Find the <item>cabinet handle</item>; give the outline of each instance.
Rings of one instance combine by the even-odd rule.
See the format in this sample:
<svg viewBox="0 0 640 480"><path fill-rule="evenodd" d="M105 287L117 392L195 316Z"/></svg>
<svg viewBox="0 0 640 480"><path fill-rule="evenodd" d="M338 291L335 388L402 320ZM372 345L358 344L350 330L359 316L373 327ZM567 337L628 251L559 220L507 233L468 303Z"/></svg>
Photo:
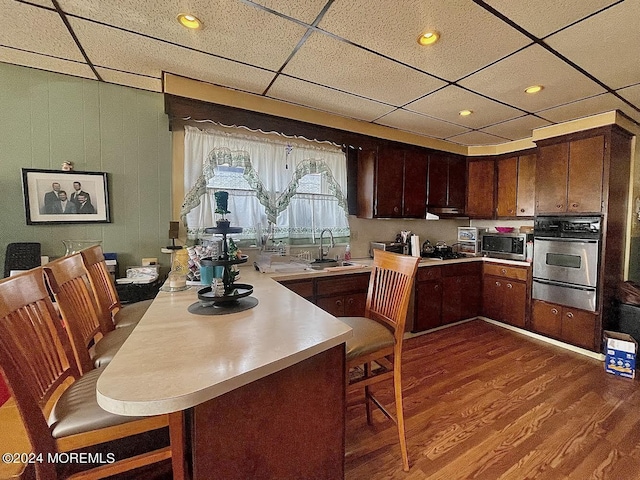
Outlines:
<svg viewBox="0 0 640 480"><path fill-rule="evenodd" d="M348 305L353 305L354 301L354 300L351 296L347 301Z"/></svg>
<svg viewBox="0 0 640 480"><path fill-rule="evenodd" d="M574 316L572 312L569 312L565 315L569 318L573 318Z"/></svg>
<svg viewBox="0 0 640 480"><path fill-rule="evenodd" d="M503 268L502 270L501 268L501 273L504 274L508 273L507 272L507 270Z"/></svg>
<svg viewBox="0 0 640 480"><path fill-rule="evenodd" d="M556 207L558 209L562 209L563 205L564 204L557 204Z"/></svg>
<svg viewBox="0 0 640 480"><path fill-rule="evenodd" d="M393 213L397 213L399 212L399 208L397 207L398 206L394 207L393 211L395 212Z"/></svg>
<svg viewBox="0 0 640 480"><path fill-rule="evenodd" d="M558 310L556 308L552 308L551 311L551 312L553 315L557 315L558 314Z"/></svg>
<svg viewBox="0 0 640 480"><path fill-rule="evenodd" d="M572 204L572 208L577 208L579 205L580 204L574 203Z"/></svg>
<svg viewBox="0 0 640 480"><path fill-rule="evenodd" d="M337 300L336 302L336 306L341 307L343 305L343 301L341 300Z"/></svg>
<svg viewBox="0 0 640 480"><path fill-rule="evenodd" d="M525 209L523 208L519 210L521 211L519 212L524 213L525 211Z"/></svg>
<svg viewBox="0 0 640 480"><path fill-rule="evenodd" d="M496 286L500 287L501 286L501 282L497 281L495 282Z"/></svg>
<svg viewBox="0 0 640 480"><path fill-rule="evenodd" d="M507 286L508 289L512 289L513 287L511 283L508 283Z"/></svg>
<svg viewBox="0 0 640 480"><path fill-rule="evenodd" d="M435 291L439 290L440 286L437 284L435 285L434 286L434 290L437 290Z"/></svg>

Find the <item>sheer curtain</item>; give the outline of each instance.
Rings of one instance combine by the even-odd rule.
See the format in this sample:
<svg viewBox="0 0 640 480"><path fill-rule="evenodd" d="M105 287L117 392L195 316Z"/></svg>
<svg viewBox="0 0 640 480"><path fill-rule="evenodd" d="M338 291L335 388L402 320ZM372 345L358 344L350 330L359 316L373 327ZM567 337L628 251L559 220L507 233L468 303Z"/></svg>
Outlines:
<svg viewBox="0 0 640 480"><path fill-rule="evenodd" d="M180 213L190 238L201 237L205 228L215 225L213 193L218 190L229 191L229 219L232 225L244 227L243 233L237 237L256 244L269 231L273 239L283 240L288 243L313 243L324 228L330 228L336 237L349 237L346 197L346 157L339 147L315 142L288 139L275 133L273 139L244 134L240 132L231 134L224 130L203 130L193 127L185 126L185 189L187 193Z"/></svg>

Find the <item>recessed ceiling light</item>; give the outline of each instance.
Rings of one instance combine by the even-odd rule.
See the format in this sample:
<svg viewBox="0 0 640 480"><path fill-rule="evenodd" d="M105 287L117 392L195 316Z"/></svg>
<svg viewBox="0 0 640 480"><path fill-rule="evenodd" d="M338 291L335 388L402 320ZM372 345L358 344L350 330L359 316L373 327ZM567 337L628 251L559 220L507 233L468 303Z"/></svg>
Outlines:
<svg viewBox="0 0 640 480"><path fill-rule="evenodd" d="M439 35L437 32L433 31L428 31L423 33L419 36L417 40L419 44L424 46L426 45L430 45L434 43L439 39Z"/></svg>
<svg viewBox="0 0 640 480"><path fill-rule="evenodd" d="M459 113L460 116L468 116L472 114L474 112L471 110L465 109L467 110L461 110Z"/></svg>
<svg viewBox="0 0 640 480"><path fill-rule="evenodd" d="M177 18L178 22L185 27L191 29L198 29L202 28L203 24L198 18L192 15L188 14L179 14Z"/></svg>
<svg viewBox="0 0 640 480"><path fill-rule="evenodd" d="M533 85L535 86L531 86L525 89L525 92L529 94L532 94L540 92L544 87L541 85Z"/></svg>

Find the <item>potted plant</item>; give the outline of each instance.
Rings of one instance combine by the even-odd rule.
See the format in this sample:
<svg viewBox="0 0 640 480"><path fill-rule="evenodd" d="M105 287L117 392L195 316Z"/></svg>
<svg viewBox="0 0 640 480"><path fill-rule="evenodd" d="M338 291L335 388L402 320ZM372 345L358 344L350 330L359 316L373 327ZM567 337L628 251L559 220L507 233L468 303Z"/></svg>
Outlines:
<svg viewBox="0 0 640 480"><path fill-rule="evenodd" d="M221 215L221 219L217 220L216 224L218 228L228 228L230 224L230 221L226 219L226 214L231 213L228 209L228 198L229 194L225 191L219 191L214 193L216 205L215 213Z"/></svg>

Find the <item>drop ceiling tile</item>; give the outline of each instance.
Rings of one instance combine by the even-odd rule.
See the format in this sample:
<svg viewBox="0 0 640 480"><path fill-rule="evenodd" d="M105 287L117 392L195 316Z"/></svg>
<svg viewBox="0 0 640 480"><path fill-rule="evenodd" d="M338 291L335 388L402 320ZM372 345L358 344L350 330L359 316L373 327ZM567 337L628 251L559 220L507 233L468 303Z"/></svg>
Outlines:
<svg viewBox="0 0 640 480"><path fill-rule="evenodd" d="M511 0L485 0L485 2L538 38L544 37L551 33L586 17L619 1L619 0L538 0L534 2L515 2Z"/></svg>
<svg viewBox="0 0 640 480"><path fill-rule="evenodd" d="M624 98L634 104L635 106L640 108L640 84L636 84L636 85L625 88L616 92ZM626 114L640 123L640 113L637 109L632 108L625 103L620 101L621 106L617 107Z"/></svg>
<svg viewBox="0 0 640 480"><path fill-rule="evenodd" d="M286 74L393 105L400 106L445 85L442 81L408 67L340 41L321 33L313 33L282 71Z"/></svg>
<svg viewBox="0 0 640 480"><path fill-rule="evenodd" d="M470 146L475 145L495 145L503 143L507 141L503 138L479 131L472 131L447 138L448 141L462 145Z"/></svg>
<svg viewBox="0 0 640 480"><path fill-rule="evenodd" d="M640 1L625 1L599 14L569 28L549 37L546 41L553 48L613 89L621 88L637 83L640 78L640 62L638 62L638 52L640 45L640 29L637 22L640 17Z"/></svg>
<svg viewBox="0 0 640 480"><path fill-rule="evenodd" d="M92 63L97 67L102 67L160 79L162 71L168 72L215 84L239 89L253 93L262 93L274 76L271 72L222 59L209 55L99 24L82 20L71 18L70 22Z"/></svg>
<svg viewBox="0 0 640 480"><path fill-rule="evenodd" d="M617 109L622 111L636 120L640 119L640 114L614 95L609 93L606 93L592 97L538 112L538 115L555 123L561 123L602 113L612 111ZM640 102L640 97L635 100ZM623 95L621 90L619 93Z"/></svg>
<svg viewBox="0 0 640 480"><path fill-rule="evenodd" d="M18 50L0 46L0 62L23 66L80 77L92 79L96 78L89 66L85 63L75 62Z"/></svg>
<svg viewBox="0 0 640 480"><path fill-rule="evenodd" d="M509 120L505 122L485 128L481 129L482 132L495 135L512 140L518 140L531 137L534 129L550 125L550 122L536 117L532 115L527 115L515 119Z"/></svg>
<svg viewBox="0 0 640 480"><path fill-rule="evenodd" d="M404 106L405 109L457 124L476 129L523 115L521 111L501 104L456 86L448 86L423 98ZM472 114L465 117L460 116L459 112L466 109L471 110Z"/></svg>
<svg viewBox="0 0 640 480"><path fill-rule="evenodd" d="M268 96L274 98L296 104L306 106L360 120L370 122L394 109L390 106L349 94L336 91L323 86L317 85L280 75L268 91Z"/></svg>
<svg viewBox="0 0 640 480"><path fill-rule="evenodd" d="M106 1L102 0L59 0L62 10L69 13L192 48L242 62L274 70L279 69L305 33L306 28L248 3L235 0L220 0L213 2L206 0L191 0L187 2L159 2L155 0ZM177 15L187 10L205 23L201 30L189 30L181 26L176 20Z"/></svg>
<svg viewBox="0 0 640 480"><path fill-rule="evenodd" d="M327 2L326 0L306 0L302 2L299 0L253 0L254 3L258 4L287 16L297 19L310 25L317 17L325 6Z"/></svg>
<svg viewBox="0 0 640 480"><path fill-rule="evenodd" d="M143 76L97 67L96 69L101 77L106 82L156 92L162 92L162 83L161 78L156 78Z"/></svg>
<svg viewBox="0 0 640 480"><path fill-rule="evenodd" d="M482 8L467 0L405 0L378 2L367 0L353 0L333 3L320 23L319 27L355 43L447 80L454 81L521 48L531 42L526 37ZM440 41L429 47L421 47L417 42L418 35L429 29L434 29L441 33Z"/></svg>
<svg viewBox="0 0 640 480"><path fill-rule="evenodd" d="M0 8L2 12L0 16L0 45L7 47L12 47L27 51L69 60L84 62L82 55L57 12L47 9L32 6L8 0L0 0Z"/></svg>
<svg viewBox="0 0 640 480"><path fill-rule="evenodd" d="M434 138L445 138L465 132L470 130L464 127L405 110L400 109L392 112L378 119L374 123L387 126L414 133L425 135Z"/></svg>
<svg viewBox="0 0 640 480"><path fill-rule="evenodd" d="M603 93L604 89L538 45L533 45L521 51L476 73L460 82L462 86L513 106L529 112L534 112L598 94ZM525 94L524 89L529 86L538 84L544 85L544 89L541 93L531 95Z"/></svg>

